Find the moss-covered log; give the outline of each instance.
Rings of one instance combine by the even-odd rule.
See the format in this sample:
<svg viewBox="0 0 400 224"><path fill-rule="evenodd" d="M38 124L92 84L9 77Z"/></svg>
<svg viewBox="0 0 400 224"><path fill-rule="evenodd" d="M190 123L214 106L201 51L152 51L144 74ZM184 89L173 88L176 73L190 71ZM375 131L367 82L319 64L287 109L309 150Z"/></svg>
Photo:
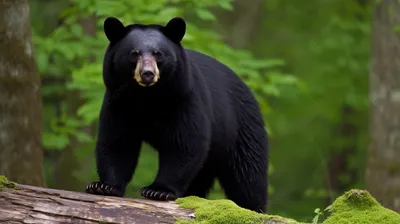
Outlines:
<svg viewBox="0 0 400 224"><path fill-rule="evenodd" d="M99 196L84 193L60 190L17 184L9 183L6 178L0 176L0 223L36 223L40 224L53 223L118 223L141 224L174 223L194 220L195 214L193 210L185 209L173 202L163 202L140 199L135 199ZM283 220L275 223L287 223ZM228 216L235 216L235 214L228 214Z"/></svg>
<svg viewBox="0 0 400 224"><path fill-rule="evenodd" d="M192 224L196 223L209 224L248 224L255 223L270 224L299 223L292 219L256 213L239 207L229 200L210 200L193 197L182 198L174 202L161 202L148 200L98 196L84 193L44 188L10 183L5 177L0 176L0 223L38 223L42 224L51 223L127 223L131 224L140 223L148 224L167 223ZM374 223L387 224L400 224L400 214L383 207L367 192L362 190L350 190L336 200L331 207L331 213L323 224L370 224Z"/></svg>

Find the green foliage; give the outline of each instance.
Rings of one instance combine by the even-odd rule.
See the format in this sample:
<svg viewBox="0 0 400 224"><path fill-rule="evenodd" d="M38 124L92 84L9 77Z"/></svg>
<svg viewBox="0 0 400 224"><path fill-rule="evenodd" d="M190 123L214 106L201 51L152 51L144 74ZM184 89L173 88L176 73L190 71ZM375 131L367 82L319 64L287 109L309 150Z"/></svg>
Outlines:
<svg viewBox="0 0 400 224"><path fill-rule="evenodd" d="M274 112L267 115L271 129L275 131L271 144L275 147L271 152L275 171L270 178L277 191L271 197L270 204L271 212L300 219L308 219L309 215L307 210L311 207L323 207L339 194L334 187L330 185L328 178L331 173L329 165L334 161L332 155L347 153L343 157L349 168L343 167L343 171L332 178L349 187L363 187L365 151L367 145L368 125L368 77L369 71L371 15L370 2L353 0L311 1L293 1L289 3L274 0L266 2L266 11L267 17L259 27L267 27L263 33L269 32L268 36L261 36L253 42L252 49L255 54L270 55L278 55L287 62L286 71L293 73L308 87L300 92L287 86L278 99L270 99ZM264 43L269 51L265 53L259 46ZM356 174L355 178L350 176L349 169L355 170ZM297 198L288 201L287 198ZM281 39L285 40L283 45Z"/></svg>
<svg viewBox="0 0 400 224"><path fill-rule="evenodd" d="M48 34L36 30L33 38L36 50L36 56L39 70L44 80L57 80L48 85L43 84L43 95L45 102L45 119L43 139L43 145L48 150L61 150L71 144L71 139L75 138L79 142L75 150L81 160L85 163L89 161L93 164L93 158L89 158L94 147L95 133L89 134L82 129L91 126L96 126L105 88L102 77L102 61L108 42L103 32L103 20L109 16L114 16L120 19L125 25L131 23L154 23L165 24L174 16L191 17L187 21L187 32L183 41L185 47L199 51L214 57L232 68L255 92L263 113L266 115L272 111L264 97L270 95L279 96L282 86L301 84L294 76L282 73L281 68L284 64L283 60L277 59L256 58L250 51L242 49L234 49L225 43L216 31L197 25L203 22L215 22L218 18L209 8L219 8L225 10L233 10L232 0L203 1L169 0L139 1L123 0L114 1L104 0L69 0L67 6L61 8L59 13L61 23ZM149 183L155 175L157 164L157 156L147 150L151 148L146 145L140 159L137 171L133 182L129 187L128 195L136 196L137 189ZM77 172L78 177L88 182L95 178L95 167L85 169ZM94 26L93 32L89 32L88 26ZM222 197L221 193L214 197Z"/></svg>
<svg viewBox="0 0 400 224"><path fill-rule="evenodd" d="M195 12L198 20L215 20L215 15L206 8L218 6L227 9L231 9L231 2L226 0L193 2L180 0L170 1L161 0L148 2L144 1L137 1L133 2L128 0L114 1L103 0L95 1L82 1L74 0L72 5L64 10L62 14L63 24L48 36L35 36L34 40L37 50L37 59L41 74L51 74L52 76L71 75L72 80L68 82L69 89L78 89L83 99L88 100L78 109L78 115L83 119L85 126L97 119L104 89L101 74L101 65L103 55L107 42L102 30L102 24L106 16L115 16L121 19L125 24L132 23L157 23L164 24L174 16L183 16ZM247 76L246 82L255 90L259 92L259 96L264 112L268 112L268 105L262 99L263 94L280 94L276 84L291 84L297 81L294 76L283 76L277 71L273 71L272 76L267 76L267 70L284 64L281 60L256 59L249 51L232 48L222 42L220 36L214 31L204 29L195 25L192 21L188 21L187 32L183 42L186 47L206 53L218 59L229 66L239 74ZM96 31L94 35L86 34L79 22L79 18L90 16L93 12L97 16ZM50 88L45 88L47 94L53 94ZM91 62L88 57L95 57Z"/></svg>
<svg viewBox="0 0 400 224"><path fill-rule="evenodd" d="M329 206L328 207L323 210L325 211L321 211L320 208L316 208L314 211L315 215L316 214L313 219L312 222L314 224L318 224L318 222L320 218L320 217L324 215L324 212L329 211L331 211L331 205Z"/></svg>
<svg viewBox="0 0 400 224"><path fill-rule="evenodd" d="M348 165L333 178L348 187L361 188L363 184L365 153L368 131L368 73L370 52L371 2L358 0L304 1L294 1L264 0L261 11L262 16L254 18L259 24L246 49L235 49L228 45L234 37L221 31L231 27L234 20L244 17L243 9L237 7L239 1L223 0L208 0L200 1L178 0L131 1L127 0L73 0L63 1L31 0L36 57L43 80L44 118L44 132L43 141L47 154L53 155L59 153L67 146L73 144L82 167L74 171L83 182L89 182L96 178L93 154L99 111L104 91L101 63L108 43L101 29L106 16L116 16L126 24L135 22L164 24L174 16L184 16L188 23L184 46L209 54L231 67L254 91L262 109L271 139L270 172L270 186L269 212L311 222L310 208L325 208L342 190L332 186L328 178L332 172L330 165L336 158L331 155L341 155ZM144 145L136 174L128 190L128 196L135 196L138 188L151 183L158 165L156 154L149 145ZM94 33L88 33L88 29L82 27L78 20L96 14ZM222 192L218 183L210 198L223 198ZM313 220L320 221L324 218L320 209ZM50 164L46 173L51 174L54 167ZM399 28L395 25L392 32L399 32ZM350 169L354 170L355 178L351 174ZM58 24L58 15L63 24ZM72 140L79 139L78 144Z"/></svg>
<svg viewBox="0 0 400 224"><path fill-rule="evenodd" d="M81 15L88 15L92 12L96 12L100 25L105 17L111 15L115 16L122 20L125 24L138 22L139 23L154 23L165 24L170 19L175 16L182 16L195 12L198 20L215 20L214 14L206 8L215 6L215 2L200 1L196 3L189 1L152 1L150 4L146 1L135 1L134 4L130 1L96 1L96 3L88 4L83 1L76 1L77 5L68 10L64 15L68 24L64 27L65 31L70 27L76 26L77 21ZM275 84L281 80L280 83L291 84L297 81L294 77L283 79L279 74L274 76L274 82L267 82L267 78L265 70L279 66L284 63L279 60L270 60L254 58L251 53L245 50L233 49L222 42L220 37L215 31L209 30L205 30L188 20L187 33L183 41L185 47L201 51L214 57L231 67L238 74L247 76L247 83L256 91L260 91L259 98L262 103L264 113L268 111L268 105L261 99L263 93L270 94L272 89L277 89ZM83 97L89 101L79 109L78 114L88 123L93 122L97 117L99 108L101 104L103 85L101 77L101 59L107 42L100 26L94 37L86 36L74 36L79 39L74 42L80 43L81 38L89 38L85 45L91 49L91 53L96 55L97 60L93 63L88 63L73 70L72 75L72 81L68 87L82 90ZM230 1L220 1L219 5L229 8ZM73 46L63 46L69 49L77 49ZM76 32L80 34L83 32Z"/></svg>

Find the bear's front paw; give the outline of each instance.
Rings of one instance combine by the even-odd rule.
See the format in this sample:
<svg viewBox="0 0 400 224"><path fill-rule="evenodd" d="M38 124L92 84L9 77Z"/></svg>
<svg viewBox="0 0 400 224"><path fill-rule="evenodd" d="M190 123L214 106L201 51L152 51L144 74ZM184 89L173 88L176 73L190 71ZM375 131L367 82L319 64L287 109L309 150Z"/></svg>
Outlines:
<svg viewBox="0 0 400 224"><path fill-rule="evenodd" d="M144 197L148 198L148 199L164 201L173 201L178 198L177 197L176 194L168 190L158 187L150 185L151 186L144 187L140 189L139 193Z"/></svg>
<svg viewBox="0 0 400 224"><path fill-rule="evenodd" d="M122 195L123 193L115 187L108 184L103 183L99 181L96 181L91 183L86 187L85 192L87 193L99 195L110 196L122 197Z"/></svg>

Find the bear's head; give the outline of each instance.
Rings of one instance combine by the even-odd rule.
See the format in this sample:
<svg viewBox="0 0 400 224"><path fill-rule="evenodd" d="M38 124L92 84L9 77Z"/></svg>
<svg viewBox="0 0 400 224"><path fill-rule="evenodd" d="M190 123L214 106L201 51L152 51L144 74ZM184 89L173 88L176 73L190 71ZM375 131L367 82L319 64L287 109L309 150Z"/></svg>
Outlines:
<svg viewBox="0 0 400 224"><path fill-rule="evenodd" d="M180 43L184 36L186 31L186 24L183 18L177 17L170 20L165 26L153 24L149 25L135 24L124 26L121 21L114 17L108 17L104 22L104 32L110 43L108 51L110 51L112 62L113 76L117 76L123 80L133 80L142 87L147 87L152 86L161 80L167 79L175 73L178 68L182 57L183 51Z"/></svg>

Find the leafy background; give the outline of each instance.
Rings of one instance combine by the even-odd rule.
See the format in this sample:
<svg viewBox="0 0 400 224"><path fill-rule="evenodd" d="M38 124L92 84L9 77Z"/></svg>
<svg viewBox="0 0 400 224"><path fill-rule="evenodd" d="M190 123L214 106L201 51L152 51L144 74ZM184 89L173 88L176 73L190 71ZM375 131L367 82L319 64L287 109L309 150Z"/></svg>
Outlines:
<svg viewBox="0 0 400 224"><path fill-rule="evenodd" d="M368 71L369 67L371 3L363 0L325 0L293 1L265 0L205 0L201 1L179 0L113 0L30 0L31 17L36 57L42 81L44 127L43 142L45 149L45 167L47 183L50 187L82 191L86 184L97 178L94 163L94 145L96 138L98 117L104 91L104 86L101 74L103 55L108 43L102 29L104 19L108 16L116 16L125 23L154 23L165 24L174 16L183 16L187 22L187 32L183 41L184 46L211 55L230 67L252 88L260 104L270 137L271 147L270 162L269 213L293 217L300 221L311 221L314 208L326 208L338 194L352 187L364 188L363 176L368 126ZM138 197L137 189L151 183L157 170L157 154L148 145L144 145L137 170L132 182L128 187L127 196ZM211 198L225 198L218 183L211 194Z"/></svg>

